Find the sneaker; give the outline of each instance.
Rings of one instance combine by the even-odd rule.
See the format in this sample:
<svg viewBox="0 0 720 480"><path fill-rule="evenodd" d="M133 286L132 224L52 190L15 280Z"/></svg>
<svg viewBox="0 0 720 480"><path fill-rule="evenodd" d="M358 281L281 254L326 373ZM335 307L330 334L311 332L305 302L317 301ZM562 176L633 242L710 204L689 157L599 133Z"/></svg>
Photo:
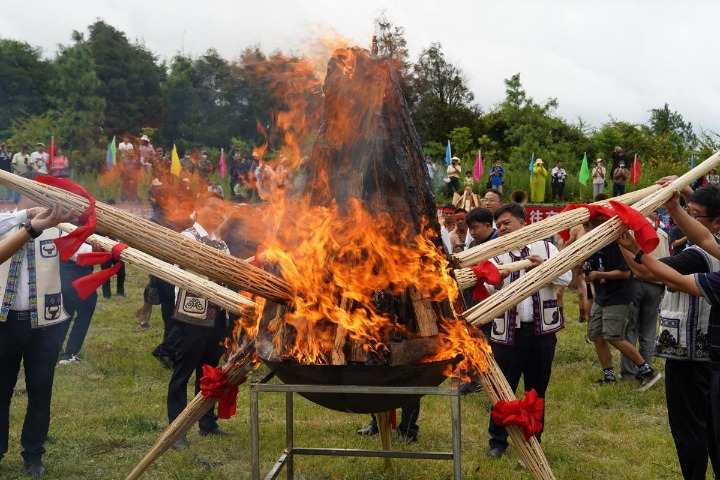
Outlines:
<svg viewBox="0 0 720 480"><path fill-rule="evenodd" d="M586 337L585 339L585 343L588 344L592 345L593 343L592 339L590 337Z"/></svg>
<svg viewBox="0 0 720 480"><path fill-rule="evenodd" d="M472 381L467 383L462 384L459 390L459 394L464 396L469 394L481 392L483 391L483 387L480 383L475 381Z"/></svg>
<svg viewBox="0 0 720 480"><path fill-rule="evenodd" d="M360 428L357 430L357 434L362 435L375 435L379 433L379 431L377 425L373 423L369 423L369 424L365 426Z"/></svg>
<svg viewBox="0 0 720 480"><path fill-rule="evenodd" d="M651 368L649 371L643 374L639 372L636 378L640 385L639 391L646 391L654 385L660 380L661 376L660 372L657 372Z"/></svg>
<svg viewBox="0 0 720 480"><path fill-rule="evenodd" d="M146 330L151 328L151 327L150 323L146 322L144 323L140 323L139 326L142 329Z"/></svg>
<svg viewBox="0 0 720 480"><path fill-rule="evenodd" d="M80 357L78 355L74 354L69 357L70 358L64 359L59 361L59 364L63 365L70 364L76 364L81 362L82 361Z"/></svg>

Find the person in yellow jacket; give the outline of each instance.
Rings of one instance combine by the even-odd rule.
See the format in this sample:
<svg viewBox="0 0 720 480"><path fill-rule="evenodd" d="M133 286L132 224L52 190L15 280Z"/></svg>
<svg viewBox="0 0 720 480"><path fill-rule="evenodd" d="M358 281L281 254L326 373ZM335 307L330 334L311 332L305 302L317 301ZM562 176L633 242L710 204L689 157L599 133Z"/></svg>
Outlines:
<svg viewBox="0 0 720 480"><path fill-rule="evenodd" d="M547 170L544 166L543 160L539 158L534 162L533 172L534 176L531 180L531 203L543 203L545 196Z"/></svg>

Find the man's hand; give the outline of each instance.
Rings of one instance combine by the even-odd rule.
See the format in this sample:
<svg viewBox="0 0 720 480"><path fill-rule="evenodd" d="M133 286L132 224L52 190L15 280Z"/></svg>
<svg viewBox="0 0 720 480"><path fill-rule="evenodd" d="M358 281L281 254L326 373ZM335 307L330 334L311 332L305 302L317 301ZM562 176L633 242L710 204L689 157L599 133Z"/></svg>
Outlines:
<svg viewBox="0 0 720 480"><path fill-rule="evenodd" d="M596 271L592 271L592 272L586 274L585 277L586 282L591 283L598 279L598 273L600 273Z"/></svg>
<svg viewBox="0 0 720 480"><path fill-rule="evenodd" d="M543 263L544 259L541 257L537 255L531 255L527 257L524 259L532 261L531 262L531 266L528 267L524 270L529 271Z"/></svg>
<svg viewBox="0 0 720 480"><path fill-rule="evenodd" d="M659 185L664 186L669 184L678 178L678 176L676 175L670 175L662 178L656 181L655 184Z"/></svg>
<svg viewBox="0 0 720 480"><path fill-rule="evenodd" d="M633 254L640 250L640 248L633 236L629 232L625 231L616 241L619 245Z"/></svg>
<svg viewBox="0 0 720 480"><path fill-rule="evenodd" d="M34 207L28 208L25 210L27 218L29 219L33 219L33 218L41 213L46 210L45 207L37 206L39 207Z"/></svg>
<svg viewBox="0 0 720 480"><path fill-rule="evenodd" d="M75 220L80 215L78 211L60 203L56 203L50 208L34 207L40 209L40 212L33 215L31 223L32 227L37 231L41 231L47 228L54 227L60 223Z"/></svg>
<svg viewBox="0 0 720 480"><path fill-rule="evenodd" d="M672 213L677 211L682 208L679 201L680 197L679 193L676 190L669 199L664 204L668 211Z"/></svg>

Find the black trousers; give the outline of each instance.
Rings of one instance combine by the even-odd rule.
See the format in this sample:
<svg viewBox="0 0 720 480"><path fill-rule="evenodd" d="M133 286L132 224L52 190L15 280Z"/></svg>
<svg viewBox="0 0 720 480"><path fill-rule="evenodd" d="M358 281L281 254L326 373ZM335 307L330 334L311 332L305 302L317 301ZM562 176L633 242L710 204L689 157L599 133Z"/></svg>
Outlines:
<svg viewBox="0 0 720 480"><path fill-rule="evenodd" d="M562 202L564 198L564 194L565 182L553 182L554 183L551 183L552 197L552 201L553 200L557 197Z"/></svg>
<svg viewBox="0 0 720 480"><path fill-rule="evenodd" d="M45 452L44 444L49 430L52 389L60 345L59 336L61 325L55 325L44 328L31 329L30 319L19 320L16 312L11 311L5 322L0 322L0 459L8 452L9 430L9 410L18 376L21 360L24 366L28 403L21 436L22 456L26 461L40 459Z"/></svg>
<svg viewBox="0 0 720 480"><path fill-rule="evenodd" d="M227 331L224 319L217 321L215 327L204 327L177 322L174 328L178 335L175 351L175 358L172 376L168 388L167 406L168 418L170 423L187 407L187 386L190 378L195 372L195 394L200 393L200 380L203 376L202 365L218 366L218 362L224 351L219 343L225 338ZM217 417L214 412L211 408L199 421L200 431L210 431L217 428Z"/></svg>
<svg viewBox="0 0 720 480"><path fill-rule="evenodd" d="M417 437L419 430L419 426L416 424L419 417L420 403L420 399L416 399L401 406L401 420L397 427L398 433L406 437ZM372 415L372 419L371 423L377 427L377 421L375 415Z"/></svg>
<svg viewBox="0 0 720 480"><path fill-rule="evenodd" d="M93 268L73 266L68 262L62 262L60 272L62 285L61 289L65 308L71 319L61 324L59 337L60 345L60 351L67 356L78 354L84 342L96 307L98 295L94 292L84 300L80 298L71 282L93 272ZM72 320L72 327L68 338L67 334ZM63 352L63 345L67 336L67 343Z"/></svg>
<svg viewBox="0 0 720 480"><path fill-rule="evenodd" d="M125 286L125 279L126 275L125 264L123 264L118 271L115 276L117 279L117 291L116 289L118 295L124 295L125 293L124 284ZM111 298L111 285L112 277L102 284L103 294L105 298ZM110 262L102 263L101 265L101 269L106 269L111 267L119 261L117 260L111 260Z"/></svg>
<svg viewBox="0 0 720 480"><path fill-rule="evenodd" d="M708 460L709 456L716 477L720 475L720 463L717 444L713 430L713 417L720 416L720 410L714 416L710 402L710 383L712 372L709 363L666 359L665 367L665 384L669 423L684 479L705 480Z"/></svg>
<svg viewBox="0 0 720 480"><path fill-rule="evenodd" d="M517 389L522 375L524 383L524 391L535 389L539 398L544 398L551 374L551 369L557 341L555 334L540 336L534 335L534 329L532 324L524 325L516 331L514 345L491 344L494 357L513 391ZM491 418L489 422L490 448L498 448L505 450L508 445L508 434L505 428L497 425ZM541 432L536 437L540 440ZM544 423L544 410L543 412L543 425Z"/></svg>
<svg viewBox="0 0 720 480"><path fill-rule="evenodd" d="M175 322L173 318L173 314L175 305L175 286L159 278L156 278L156 282L164 327L163 340L153 351L153 355L160 356L166 356L171 359L175 359L175 346L177 342L177 333L174 328Z"/></svg>

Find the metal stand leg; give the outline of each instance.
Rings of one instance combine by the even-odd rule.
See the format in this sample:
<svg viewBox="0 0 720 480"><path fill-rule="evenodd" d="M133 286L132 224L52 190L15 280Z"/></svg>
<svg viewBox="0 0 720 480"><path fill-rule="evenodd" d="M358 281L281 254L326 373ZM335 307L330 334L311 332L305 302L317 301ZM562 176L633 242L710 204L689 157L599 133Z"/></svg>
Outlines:
<svg viewBox="0 0 720 480"><path fill-rule="evenodd" d="M462 453L461 445L462 441L461 432L461 406L460 402L459 391L456 386L451 394L452 435L453 449L453 462L454 476L455 480L462 480Z"/></svg>
<svg viewBox="0 0 720 480"><path fill-rule="evenodd" d="M286 463L287 476L287 480L293 480L294 474L294 462L293 445L294 435L293 396L293 392L286 392L286 453L288 456Z"/></svg>
<svg viewBox="0 0 720 480"><path fill-rule="evenodd" d="M251 431L251 446L252 468L252 480L260 480L259 443L259 427L258 404L258 392L255 384L250 384L250 409Z"/></svg>

